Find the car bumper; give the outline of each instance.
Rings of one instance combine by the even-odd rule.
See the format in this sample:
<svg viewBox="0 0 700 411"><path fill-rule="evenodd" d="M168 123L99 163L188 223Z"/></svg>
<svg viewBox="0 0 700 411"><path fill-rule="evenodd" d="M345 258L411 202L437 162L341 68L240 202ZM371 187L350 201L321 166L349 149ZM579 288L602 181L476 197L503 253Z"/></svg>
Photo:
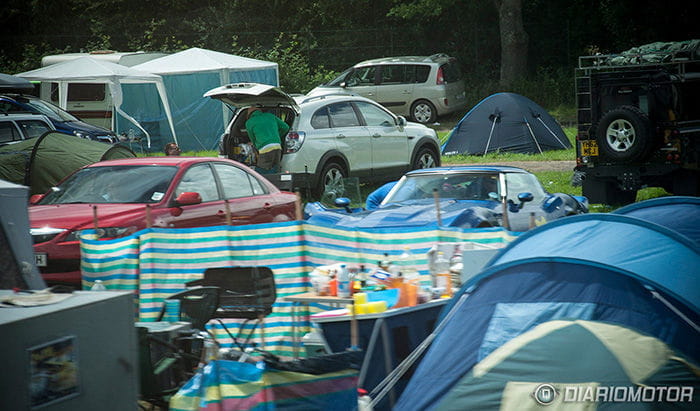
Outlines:
<svg viewBox="0 0 700 411"><path fill-rule="evenodd" d="M311 189L315 183L315 175L310 173L281 173L277 174L261 174L280 190L293 192L298 190L303 191Z"/></svg>
<svg viewBox="0 0 700 411"><path fill-rule="evenodd" d="M69 284L80 288L82 283L82 276L80 266L80 251L78 242L55 243L48 242L34 245L34 252L38 254L41 253L46 255L46 266L38 267L43 279L46 283L51 285L60 284Z"/></svg>

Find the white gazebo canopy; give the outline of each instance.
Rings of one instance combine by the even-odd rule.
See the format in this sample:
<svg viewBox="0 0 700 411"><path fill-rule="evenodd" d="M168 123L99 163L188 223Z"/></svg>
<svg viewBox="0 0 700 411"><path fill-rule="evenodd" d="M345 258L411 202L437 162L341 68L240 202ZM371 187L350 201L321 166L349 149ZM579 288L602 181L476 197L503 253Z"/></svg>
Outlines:
<svg viewBox="0 0 700 411"><path fill-rule="evenodd" d="M176 134L168 100L162 78L158 75L149 73L106 61L98 60L87 56L64 62L54 64L38 69L17 74L15 75L32 81L45 81L59 83L59 106L67 110L67 91L69 83L102 83L108 85L115 110L146 134L149 149L151 144L149 133L133 117L122 110L123 95L121 85L127 83L154 83L157 89L165 110L174 141L177 142Z"/></svg>

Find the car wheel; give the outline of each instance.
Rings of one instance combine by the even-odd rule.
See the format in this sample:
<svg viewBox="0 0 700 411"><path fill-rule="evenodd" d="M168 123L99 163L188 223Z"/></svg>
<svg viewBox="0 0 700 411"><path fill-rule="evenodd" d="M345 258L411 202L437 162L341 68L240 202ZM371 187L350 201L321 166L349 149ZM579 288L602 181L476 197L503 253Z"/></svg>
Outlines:
<svg viewBox="0 0 700 411"><path fill-rule="evenodd" d="M425 124L435 122L437 115L436 110L433 104L426 100L418 100L412 104L410 113L411 115L411 119L416 122Z"/></svg>
<svg viewBox="0 0 700 411"><path fill-rule="evenodd" d="M609 160L624 162L630 162L644 159L649 153L652 143L653 136L648 116L636 107L632 106L622 106L609 111L602 116L596 128L597 140L601 155Z"/></svg>
<svg viewBox="0 0 700 411"><path fill-rule="evenodd" d="M436 167L439 165L434 152L430 148L422 147L419 151L413 163L412 168L413 170L420 169Z"/></svg>
<svg viewBox="0 0 700 411"><path fill-rule="evenodd" d="M344 167L336 161L327 162L322 169L315 192L316 196L320 198L325 194L335 197L341 196L344 191L344 180L347 176L347 173Z"/></svg>

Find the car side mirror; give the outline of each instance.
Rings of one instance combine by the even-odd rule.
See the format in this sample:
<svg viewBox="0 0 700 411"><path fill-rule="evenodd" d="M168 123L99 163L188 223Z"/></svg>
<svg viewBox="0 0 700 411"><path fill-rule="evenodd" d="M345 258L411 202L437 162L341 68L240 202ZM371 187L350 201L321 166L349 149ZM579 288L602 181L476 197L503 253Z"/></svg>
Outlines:
<svg viewBox="0 0 700 411"><path fill-rule="evenodd" d="M36 204L42 200L44 198L45 194L34 194L36 195L32 195L29 199L29 203L32 204Z"/></svg>
<svg viewBox="0 0 700 411"><path fill-rule="evenodd" d="M519 193L517 197L519 202L520 202L519 207L519 208L523 208L524 203L533 201L534 197L532 193L528 192L521 192L523 193Z"/></svg>
<svg viewBox="0 0 700 411"><path fill-rule="evenodd" d="M200 194L196 192L184 192L177 196L175 201L177 205L181 206L186 205L191 205L200 204L202 201Z"/></svg>
<svg viewBox="0 0 700 411"><path fill-rule="evenodd" d="M494 191L488 193L488 195L489 199L493 201L500 201L500 199L497 192L492 192Z"/></svg>
<svg viewBox="0 0 700 411"><path fill-rule="evenodd" d="M351 202L349 198L345 197L339 197L334 200L334 204L338 207L341 207L345 209L347 213L352 213L352 211L349 206Z"/></svg>
<svg viewBox="0 0 700 411"><path fill-rule="evenodd" d="M397 119L397 125L400 127L404 127L407 125L407 121L405 117L401 116L398 116Z"/></svg>
<svg viewBox="0 0 700 411"><path fill-rule="evenodd" d="M347 83L346 82L342 82L338 85L342 88L346 88L347 87Z"/></svg>

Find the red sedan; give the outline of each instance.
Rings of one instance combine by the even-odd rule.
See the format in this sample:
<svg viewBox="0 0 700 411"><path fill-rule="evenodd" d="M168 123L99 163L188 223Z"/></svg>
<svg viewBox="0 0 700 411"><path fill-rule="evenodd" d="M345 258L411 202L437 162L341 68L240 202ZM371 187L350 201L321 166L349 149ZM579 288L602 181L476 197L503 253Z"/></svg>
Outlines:
<svg viewBox="0 0 700 411"><path fill-rule="evenodd" d="M37 263L46 283L81 285L79 240L82 230L95 228L94 213L96 207L98 234L105 239L125 236L147 227L147 215L153 227L181 228L226 225L230 215L231 224L238 225L286 221L295 219L295 194L281 191L259 174L242 164L226 159L198 157L153 157L103 161L81 168L44 195L33 196L30 202L29 216Z"/></svg>

